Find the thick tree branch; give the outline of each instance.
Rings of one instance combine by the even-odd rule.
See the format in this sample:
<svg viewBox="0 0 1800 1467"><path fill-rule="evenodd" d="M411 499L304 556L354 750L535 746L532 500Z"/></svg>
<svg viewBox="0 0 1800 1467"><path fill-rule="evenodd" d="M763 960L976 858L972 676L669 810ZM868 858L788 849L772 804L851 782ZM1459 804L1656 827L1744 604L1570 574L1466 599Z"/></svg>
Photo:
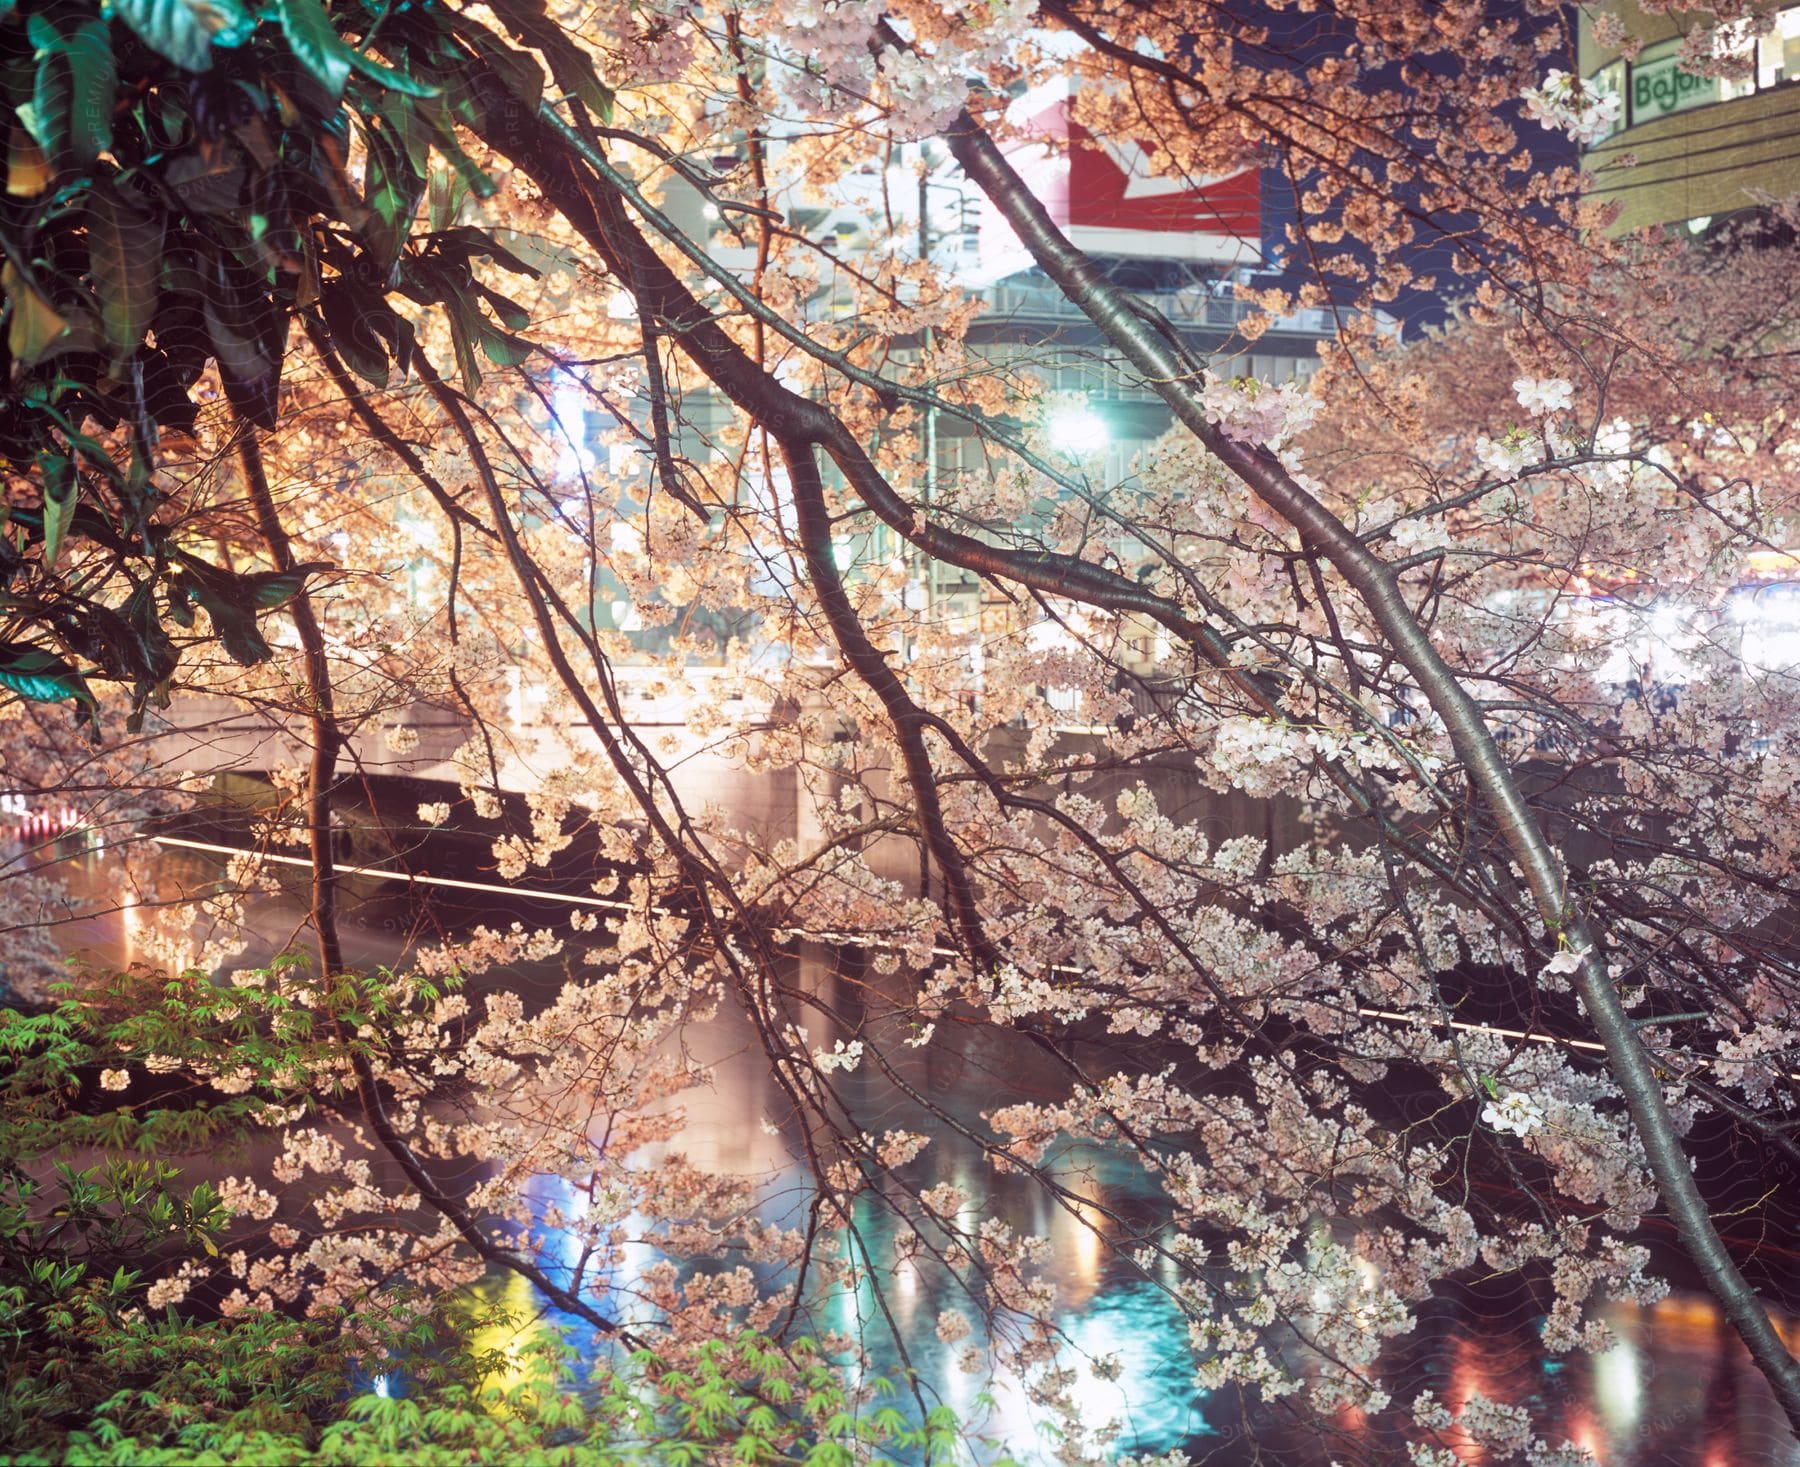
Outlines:
<svg viewBox="0 0 1800 1467"><path fill-rule="evenodd" d="M1567 895L1561 866L1477 706L1430 640L1404 599L1392 570L1290 475L1273 453L1229 439L1206 415L1194 365L1063 235L987 133L965 111L951 127L946 140L967 175L993 202L1040 266L1153 386L1181 422L1265 502L1299 531L1304 545L1325 558L1358 594L1444 725L1521 871L1551 937L1582 954L1574 982L1626 1102L1653 1173L1689 1252L1773 1388L1789 1420L1800 1430L1800 1365L1786 1349L1757 1296L1721 1239L1695 1181L1654 1067L1611 981L1600 943Z"/></svg>
<svg viewBox="0 0 1800 1467"><path fill-rule="evenodd" d="M344 972L346 966L337 917L337 877L331 839L331 798L336 782L336 761L345 743L336 719L328 652L309 591L302 587L288 604L301 642L313 751L306 784L307 824L312 873L311 915L324 979ZM364 1119L420 1197L451 1223L477 1255L528 1280L559 1308L634 1346L641 1343L575 1293L562 1287L531 1262L494 1243L459 1199L441 1189L393 1123L380 1094L380 1081L366 1052L346 1036ZM238 423L238 450L260 532L279 570L295 566L291 541L272 496L252 424Z"/></svg>

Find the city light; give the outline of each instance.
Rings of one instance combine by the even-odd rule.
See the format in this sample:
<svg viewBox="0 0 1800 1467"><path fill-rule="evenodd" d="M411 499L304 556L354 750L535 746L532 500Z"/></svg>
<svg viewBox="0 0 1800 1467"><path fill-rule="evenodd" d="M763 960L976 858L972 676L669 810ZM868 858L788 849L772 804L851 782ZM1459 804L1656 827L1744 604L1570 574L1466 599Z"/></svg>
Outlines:
<svg viewBox="0 0 1800 1467"><path fill-rule="evenodd" d="M572 372L558 371L552 398L555 436L558 440L557 475L570 480L596 468L596 455L588 443L587 398L585 384Z"/></svg>
<svg viewBox="0 0 1800 1467"><path fill-rule="evenodd" d="M1792 330L1800 124L1800 0L1642 2L1582 25L1511 24L1502 5L1369 4L1340 25L1264 1L1081 6L633 5L631 16L440 0L427 28L353 5L4 2L14 41L1 263L7 487L0 519L0 1055L12 1140L0 1282L14 1410L0 1413L0 1462L230 1456L250 1425L266 1460L596 1456L1188 1462L1800 1463L1800 1188L1781 1185L1799 1063L1800 361Z"/></svg>
<svg viewBox="0 0 1800 1467"><path fill-rule="evenodd" d="M1046 431L1051 446L1058 452L1073 458L1084 458L1103 451L1111 439L1111 432L1105 419L1086 404L1071 403L1054 410L1046 420Z"/></svg>

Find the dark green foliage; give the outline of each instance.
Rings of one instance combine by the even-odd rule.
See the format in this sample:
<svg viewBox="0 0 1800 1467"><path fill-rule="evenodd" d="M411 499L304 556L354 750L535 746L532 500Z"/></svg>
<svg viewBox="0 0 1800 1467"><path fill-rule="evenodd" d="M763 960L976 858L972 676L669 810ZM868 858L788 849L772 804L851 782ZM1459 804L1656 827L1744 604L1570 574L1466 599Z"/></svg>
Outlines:
<svg viewBox="0 0 1800 1467"><path fill-rule="evenodd" d="M604 115L612 98L585 55L528 0L509 0L497 8L542 57L513 49L430 0L117 0L33 0L0 13L0 125L9 141L0 216L6 327L0 346L0 466L41 486L40 504L0 514L0 641L41 653L67 672L5 680L11 694L95 710L86 679L131 685L137 720L151 699L165 705L184 645L208 633L243 664L272 655L255 619L292 596L296 586L243 588L223 570L197 568L184 507L158 481L162 435L196 428L195 388L210 362L237 417L264 430L277 422L293 317L304 316L359 377L382 386L409 369L413 331L387 302L391 292L446 315L464 385L477 386L485 363L516 365L529 353L527 312L476 274L475 264L528 275L532 269L483 232L456 223L456 200L492 187L456 142L456 126L482 123L475 72L490 73L535 107L549 69L561 88ZM354 138L366 147L360 187L344 167ZM67 573L72 548L85 550L79 577ZM196 626L192 606L205 606L213 625Z"/></svg>
<svg viewBox="0 0 1800 1467"><path fill-rule="evenodd" d="M221 1319L193 1299L158 1311L147 1307L148 1286L192 1261L217 1270L222 1252L256 1242L257 1225L231 1214L210 1185L184 1183L180 1157L225 1152L262 1131L269 1102L330 1110L344 1045L377 1046L442 997L434 984L380 974L313 985L306 1005L282 997L281 985L220 990L198 972L173 977L141 971L97 980L46 1014L0 1009L0 1460L24 1463L248 1463L566 1464L570 1467L644 1467L725 1462L844 1467L855 1461L930 1463L957 1461L961 1438L954 1414L939 1408L920 1418L885 1381L868 1398L847 1395L840 1373L809 1340L774 1341L750 1331L666 1359L646 1350L612 1359L588 1382L559 1336L486 1296L419 1298L400 1284L313 1316L252 1311ZM247 1066L259 1077L249 1093L228 1097L194 1083L185 1069ZM103 1067L127 1066L135 1077L129 1095L101 1088ZM403 1383L404 1399L366 1393L375 1373ZM149 1099L141 1065L151 1053L165 1058ZM531 1326L502 1349L476 1343ZM303 965L283 959L271 976L291 975Z"/></svg>
<svg viewBox="0 0 1800 1467"><path fill-rule="evenodd" d="M207 0L206 14L185 0L113 0L112 9L147 46L182 69L193 72L205 72L212 66L213 46L232 47L247 39L255 23L250 15L236 0Z"/></svg>
<svg viewBox="0 0 1800 1467"><path fill-rule="evenodd" d="M240 1135L253 1121L249 1104L138 1109L105 1105L109 1097L95 1088L99 1065L128 1055L137 1036L190 1051L208 1035L226 1032L201 1002L189 1019L175 1014L189 985L180 982L124 1025L108 1021L109 1010L147 998L140 976L100 986L91 1002L66 1002L45 1015L0 1010L0 1450L23 1460L58 1460L69 1433L95 1430L163 1440L205 1422L293 1433L338 1401L349 1381L334 1323L256 1316L235 1324L192 1322L144 1308L146 1284L191 1257L214 1257L231 1218L210 1184L183 1185L180 1168L164 1158ZM54 1158L76 1154L101 1158L82 1168Z"/></svg>
<svg viewBox="0 0 1800 1467"><path fill-rule="evenodd" d="M30 700L44 702L70 700L91 711L94 698L84 679L59 657L40 648L0 642L0 685Z"/></svg>
<svg viewBox="0 0 1800 1467"><path fill-rule="evenodd" d="M199 973L170 977L139 972L102 979L46 1014L0 1009L0 1455L18 1461L145 1460L135 1453L173 1452L166 1460L300 1461L343 1410L358 1369L343 1340L352 1320L375 1358L437 1389L475 1390L491 1361L457 1342L494 1318L471 1316L452 1300L425 1311L396 1296L375 1312L342 1309L312 1320L253 1312L228 1320L147 1308L147 1287L190 1260L213 1261L245 1232L208 1183L185 1184L177 1157L225 1152L261 1131L268 1099L312 1101L272 1078L285 1070L306 1084L309 1071L341 1053L335 1025L321 1039L317 1020L360 1011L375 1016L391 1009L385 978L333 984L318 1013L269 991L218 990ZM193 1084L184 1067L247 1064L266 1080L251 1094L227 1097ZM154 1053L178 1066L160 1077L161 1092L145 1101L142 1062ZM100 1087L102 1069L133 1066L138 1087L130 1097ZM59 1159L75 1155L98 1159L79 1167Z"/></svg>

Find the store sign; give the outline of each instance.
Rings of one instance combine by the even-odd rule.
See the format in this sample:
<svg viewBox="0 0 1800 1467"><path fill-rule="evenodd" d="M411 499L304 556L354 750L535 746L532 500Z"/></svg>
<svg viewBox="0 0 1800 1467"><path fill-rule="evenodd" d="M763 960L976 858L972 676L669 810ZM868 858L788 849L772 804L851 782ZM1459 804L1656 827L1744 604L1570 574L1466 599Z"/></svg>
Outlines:
<svg viewBox="0 0 1800 1467"><path fill-rule="evenodd" d="M1125 253L1170 253L1169 237L1209 237L1223 246L1226 240L1261 242L1260 175L1253 169L1222 177L1198 178L1160 172L1158 149L1135 140L1096 139L1078 124L1067 120L1069 175L1068 226L1073 230L1100 231Z"/></svg>
<svg viewBox="0 0 1800 1467"><path fill-rule="evenodd" d="M1694 106L1719 100L1717 80L1696 76L1680 69L1678 55L1671 54L1654 60L1638 62L1631 70L1631 122L1636 125Z"/></svg>
<svg viewBox="0 0 1800 1467"><path fill-rule="evenodd" d="M1049 214L1077 246L1095 254L1229 265L1260 259L1262 220L1260 170L1250 167L1226 176L1194 177L1166 166L1154 141L1095 137L1072 117L1074 85L1061 78L1015 101L1008 114L1023 136L1049 141L1013 144L1007 154ZM983 259L995 268L1018 257L1013 270L1030 263L1012 232L984 200L981 227Z"/></svg>

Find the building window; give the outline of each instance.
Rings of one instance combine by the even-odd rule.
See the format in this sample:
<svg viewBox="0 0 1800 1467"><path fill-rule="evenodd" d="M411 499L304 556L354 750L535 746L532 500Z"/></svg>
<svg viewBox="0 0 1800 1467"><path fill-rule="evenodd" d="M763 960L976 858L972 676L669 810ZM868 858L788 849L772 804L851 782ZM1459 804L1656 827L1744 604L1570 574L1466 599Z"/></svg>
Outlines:
<svg viewBox="0 0 1800 1467"><path fill-rule="evenodd" d="M1626 63L1621 59L1601 68L1587 79L1587 85L1591 87L1602 97L1621 98L1621 104L1613 123L1604 136L1609 136L1624 125L1625 110L1623 96L1626 80Z"/></svg>
<svg viewBox="0 0 1800 1467"><path fill-rule="evenodd" d="M1753 42L1744 41L1743 57L1753 63L1744 77L1725 79L1702 78L1680 70L1679 59L1683 42L1678 38L1646 46L1633 64L1615 61L1591 74L1586 81L1604 95L1623 95L1621 126L1637 126L1699 106L1746 97L1800 80L1800 5L1790 6L1773 15L1771 32Z"/></svg>
<svg viewBox="0 0 1800 1467"><path fill-rule="evenodd" d="M1800 5L1783 11L1776 16L1773 32L1759 40L1755 83L1759 89L1769 89L1800 78Z"/></svg>

